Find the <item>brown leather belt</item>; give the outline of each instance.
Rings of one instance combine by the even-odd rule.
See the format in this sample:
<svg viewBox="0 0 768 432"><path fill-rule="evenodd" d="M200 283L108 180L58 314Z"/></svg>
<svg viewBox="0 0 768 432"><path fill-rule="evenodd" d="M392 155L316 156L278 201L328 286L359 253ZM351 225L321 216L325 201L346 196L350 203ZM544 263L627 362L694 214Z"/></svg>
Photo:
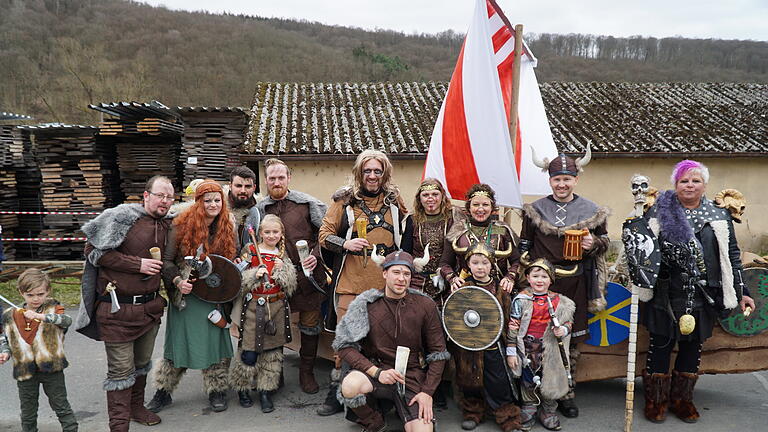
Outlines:
<svg viewBox="0 0 768 432"><path fill-rule="evenodd" d="M252 292L253 298L256 300L258 304L262 305L265 303L273 303L277 301L285 298L285 292L280 292L273 294L260 294Z"/></svg>

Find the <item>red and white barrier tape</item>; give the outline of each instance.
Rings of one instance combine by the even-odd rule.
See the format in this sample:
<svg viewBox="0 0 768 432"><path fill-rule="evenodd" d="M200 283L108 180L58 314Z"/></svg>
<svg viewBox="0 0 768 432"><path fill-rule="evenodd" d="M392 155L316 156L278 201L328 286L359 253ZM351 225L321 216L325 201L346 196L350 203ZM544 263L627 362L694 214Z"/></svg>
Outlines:
<svg viewBox="0 0 768 432"><path fill-rule="evenodd" d="M51 241L55 242L66 241L87 241L87 238L83 237L49 237L45 238L2 238L2 241L28 241L32 242L41 241Z"/></svg>
<svg viewBox="0 0 768 432"><path fill-rule="evenodd" d="M68 212L46 211L0 211L0 214L8 214L31 215L98 215L102 212Z"/></svg>

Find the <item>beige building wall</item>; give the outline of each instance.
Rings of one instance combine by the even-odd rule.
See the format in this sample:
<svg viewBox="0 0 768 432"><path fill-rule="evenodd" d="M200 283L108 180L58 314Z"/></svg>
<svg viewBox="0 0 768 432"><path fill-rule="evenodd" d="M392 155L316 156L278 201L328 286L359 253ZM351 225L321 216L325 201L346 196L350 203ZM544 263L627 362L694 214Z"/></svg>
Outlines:
<svg viewBox="0 0 768 432"><path fill-rule="evenodd" d="M613 214L609 220L609 232L612 240L619 240L621 223L631 210L632 205L629 181L634 172L650 176L652 186L662 190L671 188L669 177L674 164L681 159L641 158L610 158L606 159L594 159L581 177L576 190L579 194L613 210ZM711 176L706 195L711 198L723 188L734 188L742 192L748 201L742 224L736 224L737 238L742 249L764 254L768 252L768 195L765 191L765 184L761 181L768 172L765 158L709 158L701 160L709 167ZM353 161L288 161L293 171L291 188L310 194L329 203L332 193L345 183ZM401 190L410 209L423 171L423 160L407 161L397 160L392 162L395 167L394 180ZM519 218L513 218L513 227L519 231ZM526 196L524 201L531 202L539 197ZM262 176L260 190L265 191L264 181Z"/></svg>

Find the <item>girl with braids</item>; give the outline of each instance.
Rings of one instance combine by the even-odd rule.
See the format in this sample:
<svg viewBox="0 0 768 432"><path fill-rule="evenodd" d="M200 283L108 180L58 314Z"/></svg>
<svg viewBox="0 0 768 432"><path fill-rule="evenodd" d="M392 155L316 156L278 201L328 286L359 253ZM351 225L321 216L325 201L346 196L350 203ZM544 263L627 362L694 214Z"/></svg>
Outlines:
<svg viewBox="0 0 768 432"><path fill-rule="evenodd" d="M248 407L254 405L249 393L251 385L255 380L262 412L267 413L274 410L270 394L278 388L282 369L283 358L282 345L291 341L290 322L290 311L287 299L295 292L297 285L297 276L295 267L286 253L284 235L284 225L278 216L268 213L260 223L258 251L263 264L252 267L244 272L241 294L235 301L231 317L233 325L230 329L232 336L239 339L237 356L230 372L230 381L233 388L237 390L241 406Z"/></svg>
<svg viewBox="0 0 768 432"><path fill-rule="evenodd" d="M202 369L204 388L208 395L211 408L217 412L227 410L226 393L229 387L227 376L233 350L228 331L213 324L207 317L215 310L224 315L223 305L208 303L190 294L194 280L183 280L180 269L184 264L184 256L195 256L198 248L202 244L204 255L217 254L230 259L236 257L238 242L234 227L234 219L228 210L222 187L213 180L206 179L195 188L195 202L175 218L170 232L162 269L163 280L171 301L169 306L163 360L153 368L152 375L157 391L147 408L156 413L172 402L171 395L186 369ZM182 295L187 306L180 308Z"/></svg>

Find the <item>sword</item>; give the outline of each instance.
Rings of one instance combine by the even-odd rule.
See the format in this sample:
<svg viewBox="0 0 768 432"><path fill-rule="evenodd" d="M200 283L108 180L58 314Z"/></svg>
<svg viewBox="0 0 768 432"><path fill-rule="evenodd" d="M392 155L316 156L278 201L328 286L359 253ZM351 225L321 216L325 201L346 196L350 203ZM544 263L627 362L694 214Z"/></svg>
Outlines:
<svg viewBox="0 0 768 432"><path fill-rule="evenodd" d="M567 374L568 383L570 388L574 386L567 354L563 342L562 337L555 336L558 344L559 351L563 365ZM556 328L561 326L555 314L555 311L550 297L547 294L548 311L552 322L553 328L553 332L555 328Z"/></svg>
<svg viewBox="0 0 768 432"><path fill-rule="evenodd" d="M111 298L111 311L109 312L114 313L118 312L121 308L115 291L117 287L111 282L109 282L105 289L109 294Z"/></svg>
<svg viewBox="0 0 768 432"><path fill-rule="evenodd" d="M508 364L507 364L505 351L503 350L503 346L500 339L497 342L497 348L502 358L502 362L504 367L513 396L517 401L521 401L520 393L516 385L517 380L513 376ZM523 361L523 359L520 360Z"/></svg>
<svg viewBox="0 0 768 432"><path fill-rule="evenodd" d="M2 300L11 306L18 309L23 309L16 305L5 297L1 295L0 296L0 300Z"/></svg>

